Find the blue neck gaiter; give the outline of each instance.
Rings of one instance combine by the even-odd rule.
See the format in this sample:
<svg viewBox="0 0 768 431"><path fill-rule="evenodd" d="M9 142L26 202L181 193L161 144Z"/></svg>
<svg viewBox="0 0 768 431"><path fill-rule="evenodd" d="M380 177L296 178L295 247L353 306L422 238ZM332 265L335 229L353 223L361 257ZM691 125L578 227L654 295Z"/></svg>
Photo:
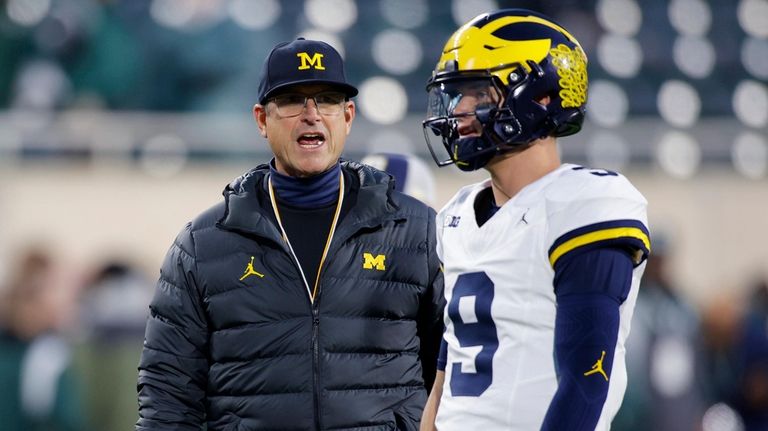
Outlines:
<svg viewBox="0 0 768 431"><path fill-rule="evenodd" d="M285 175L278 172L275 167L274 160L270 161L270 174L275 193L278 197L280 201L292 206L302 208L317 208L329 205L337 201L339 190L339 175L341 175L340 163L336 163L333 167L322 173L311 177L303 178L297 178Z"/></svg>

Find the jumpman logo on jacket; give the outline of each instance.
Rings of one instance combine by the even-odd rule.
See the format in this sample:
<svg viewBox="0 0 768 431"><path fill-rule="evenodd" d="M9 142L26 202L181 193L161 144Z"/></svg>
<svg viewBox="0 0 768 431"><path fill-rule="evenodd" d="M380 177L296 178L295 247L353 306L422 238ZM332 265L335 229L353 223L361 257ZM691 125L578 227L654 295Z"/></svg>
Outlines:
<svg viewBox="0 0 768 431"><path fill-rule="evenodd" d="M591 370L584 373L584 376L587 376L598 373L602 375L607 382L609 379L603 368L603 361L606 352L602 350L602 354L601 356L592 367Z"/></svg>
<svg viewBox="0 0 768 431"><path fill-rule="evenodd" d="M253 265L254 259L252 255L249 263L248 263L244 273L240 278L239 280L242 281L248 277L252 275L255 275L263 279L264 275L256 271L255 270Z"/></svg>

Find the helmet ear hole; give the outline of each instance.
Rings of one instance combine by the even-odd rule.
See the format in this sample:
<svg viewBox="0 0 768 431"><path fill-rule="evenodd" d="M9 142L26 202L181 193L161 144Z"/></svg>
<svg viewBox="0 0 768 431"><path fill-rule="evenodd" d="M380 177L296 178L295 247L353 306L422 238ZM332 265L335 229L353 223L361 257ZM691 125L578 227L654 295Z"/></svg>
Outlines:
<svg viewBox="0 0 768 431"><path fill-rule="evenodd" d="M520 126L519 122L510 120L502 122L497 122L493 128L495 132L503 141L507 141L511 140L520 133Z"/></svg>

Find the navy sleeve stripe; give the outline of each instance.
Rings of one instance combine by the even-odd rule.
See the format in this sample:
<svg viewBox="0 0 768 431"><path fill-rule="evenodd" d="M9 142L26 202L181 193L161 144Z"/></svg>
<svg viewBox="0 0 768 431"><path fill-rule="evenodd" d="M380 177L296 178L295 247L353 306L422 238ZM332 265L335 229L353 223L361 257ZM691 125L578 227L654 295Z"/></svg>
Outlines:
<svg viewBox="0 0 768 431"><path fill-rule="evenodd" d="M611 246L622 245L629 246L638 251L633 257L636 265L641 263L650 252L650 243L648 230L643 223L637 220L615 220L588 225L572 230L558 238L549 249L549 255L550 263L553 268L559 259L568 253L577 249L581 250L585 247L593 248L597 246Z"/></svg>
<svg viewBox="0 0 768 431"><path fill-rule="evenodd" d="M441 371L445 371L447 363L447 343L444 337L442 337L439 352L437 363L437 370Z"/></svg>

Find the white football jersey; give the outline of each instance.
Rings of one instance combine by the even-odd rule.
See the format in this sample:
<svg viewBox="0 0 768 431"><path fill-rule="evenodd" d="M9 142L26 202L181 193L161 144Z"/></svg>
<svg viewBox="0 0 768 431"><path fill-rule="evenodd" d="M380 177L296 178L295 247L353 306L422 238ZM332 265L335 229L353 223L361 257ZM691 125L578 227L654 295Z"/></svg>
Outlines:
<svg viewBox="0 0 768 431"><path fill-rule="evenodd" d="M565 164L526 187L504 205L481 227L477 226L474 204L477 193L490 186L490 180L462 188L437 215L438 253L444 264L446 305L444 337L447 345L446 377L436 422L439 431L462 430L539 430L557 385L554 357L554 333L556 306L553 282L555 261L574 249L628 239L638 244L637 263L643 262L634 269L629 296L620 308L620 325L609 382L609 392L596 430L607 430L620 405L626 386L625 343L644 265L644 257L649 250L646 208L647 202L625 177L610 171L594 170L571 164ZM593 366L593 362L585 365L585 373Z"/></svg>

